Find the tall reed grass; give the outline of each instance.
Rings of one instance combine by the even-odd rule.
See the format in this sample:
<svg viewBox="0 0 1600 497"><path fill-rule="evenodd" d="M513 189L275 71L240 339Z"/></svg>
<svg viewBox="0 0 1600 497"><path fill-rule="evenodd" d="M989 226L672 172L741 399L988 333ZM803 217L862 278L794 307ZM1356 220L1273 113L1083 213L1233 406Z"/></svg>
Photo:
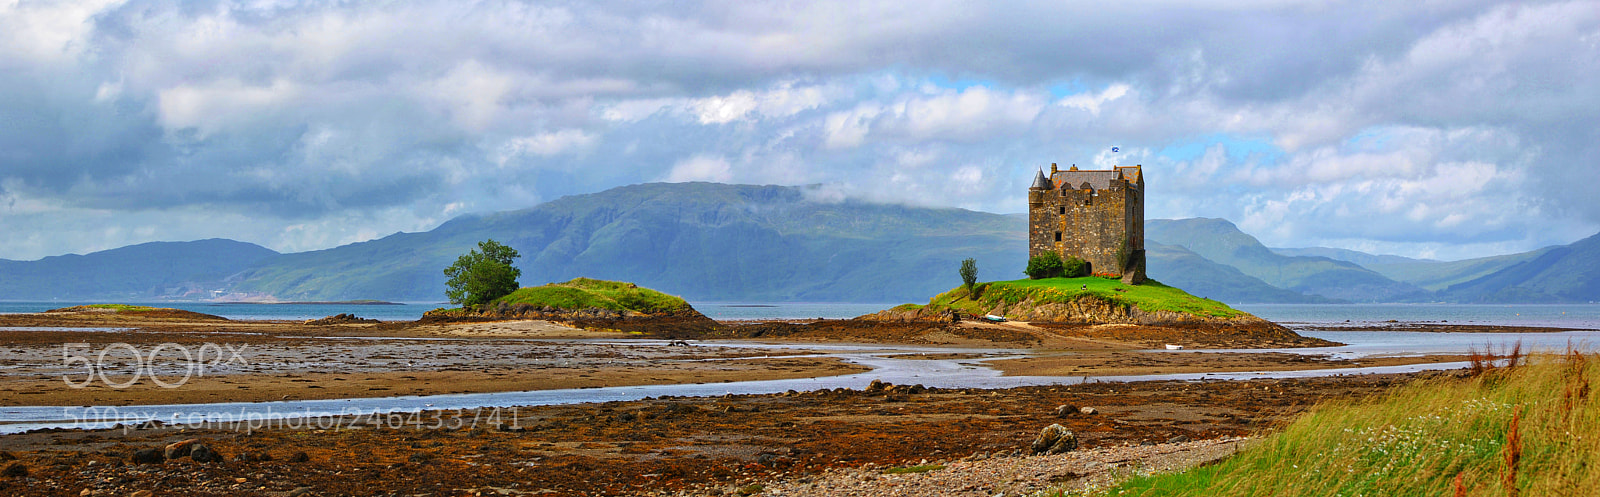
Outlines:
<svg viewBox="0 0 1600 497"><path fill-rule="evenodd" d="M1591 388L1600 378L1595 357L1572 351L1524 356L1519 346L1509 354L1475 353L1474 366L1461 376L1421 380L1366 400L1333 402L1316 407L1257 444L1220 463L1182 473L1133 477L1105 491L1104 495L1131 496L1186 495L1269 496L1495 496L1600 495L1600 411Z"/></svg>

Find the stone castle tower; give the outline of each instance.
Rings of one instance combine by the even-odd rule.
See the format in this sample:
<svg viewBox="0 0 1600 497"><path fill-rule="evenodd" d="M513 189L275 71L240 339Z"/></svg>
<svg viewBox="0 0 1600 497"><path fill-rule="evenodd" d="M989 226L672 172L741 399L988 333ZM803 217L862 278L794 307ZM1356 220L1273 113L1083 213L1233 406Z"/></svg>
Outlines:
<svg viewBox="0 0 1600 497"><path fill-rule="evenodd" d="M1053 163L1048 177L1040 170L1029 190L1029 256L1034 257L1048 251L1058 252L1063 258L1074 257L1087 261L1092 274L1121 276L1125 283L1136 284L1145 280L1144 211L1144 182L1140 166L1116 166L1108 170L1079 170L1075 165L1063 172Z"/></svg>

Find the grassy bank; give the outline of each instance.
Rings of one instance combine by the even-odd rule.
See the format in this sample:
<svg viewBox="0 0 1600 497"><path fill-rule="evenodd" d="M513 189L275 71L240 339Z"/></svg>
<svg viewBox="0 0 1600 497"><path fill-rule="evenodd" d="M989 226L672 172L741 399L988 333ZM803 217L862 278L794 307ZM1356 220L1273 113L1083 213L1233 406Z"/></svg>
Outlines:
<svg viewBox="0 0 1600 497"><path fill-rule="evenodd" d="M1591 386L1600 382L1600 369L1593 356L1570 354L1532 356L1524 366L1491 370L1473 377L1418 381L1366 402L1340 402L1319 406L1264 441L1219 464L1176 474L1136 477L1106 491L1105 495L1132 496L1196 495L1274 496L1481 495L1488 496L1583 495L1600 488L1600 412Z"/></svg>
<svg viewBox="0 0 1600 497"><path fill-rule="evenodd" d="M681 298L650 289L641 287L631 283L583 278L577 278L563 283L553 283L536 287L525 287L495 301L489 306L512 306L523 305L568 310L599 308L620 312L631 311L649 314L690 310L689 304Z"/></svg>
<svg viewBox="0 0 1600 497"><path fill-rule="evenodd" d="M937 310L951 309L979 316L1000 304L1012 305L1030 299L1036 304L1067 303L1085 297L1094 297L1124 306L1135 306L1147 312L1168 311L1223 318L1240 316L1246 314L1217 301L1194 296L1180 289L1149 280L1139 285L1125 285L1118 280L1092 276L1075 278L1051 278L1036 280L999 281L979 284L970 292L962 286L936 296L925 306L907 304L896 309L933 308Z"/></svg>

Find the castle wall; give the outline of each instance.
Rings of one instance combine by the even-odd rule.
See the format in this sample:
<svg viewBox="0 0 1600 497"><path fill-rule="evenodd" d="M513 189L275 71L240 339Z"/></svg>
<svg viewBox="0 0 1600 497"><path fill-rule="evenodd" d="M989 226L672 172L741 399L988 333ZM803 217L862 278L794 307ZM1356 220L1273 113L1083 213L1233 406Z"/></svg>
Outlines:
<svg viewBox="0 0 1600 497"><path fill-rule="evenodd" d="M1116 253L1126 239L1130 250L1144 251L1144 215L1142 190L1136 184L1131 188L1117 186L1096 191L1079 190L1067 185L1055 190L1029 190L1029 217L1030 223L1029 256L1033 257L1048 251L1055 251L1065 257L1078 257L1088 262L1095 273L1120 275L1122 271Z"/></svg>

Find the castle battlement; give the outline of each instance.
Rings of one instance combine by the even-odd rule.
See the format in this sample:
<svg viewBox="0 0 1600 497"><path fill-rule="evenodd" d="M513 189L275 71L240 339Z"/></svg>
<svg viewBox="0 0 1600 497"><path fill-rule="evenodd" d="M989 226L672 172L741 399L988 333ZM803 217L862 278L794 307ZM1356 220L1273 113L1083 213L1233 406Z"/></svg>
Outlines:
<svg viewBox="0 0 1600 497"><path fill-rule="evenodd" d="M1048 251L1056 252L1065 257L1076 257L1088 262L1092 273L1122 276L1125 281L1136 283L1144 280L1144 180L1141 166L1117 166L1104 170L1085 170L1074 166L1061 171L1055 163L1047 177L1041 169L1028 192L1030 233L1029 256L1034 257Z"/></svg>

